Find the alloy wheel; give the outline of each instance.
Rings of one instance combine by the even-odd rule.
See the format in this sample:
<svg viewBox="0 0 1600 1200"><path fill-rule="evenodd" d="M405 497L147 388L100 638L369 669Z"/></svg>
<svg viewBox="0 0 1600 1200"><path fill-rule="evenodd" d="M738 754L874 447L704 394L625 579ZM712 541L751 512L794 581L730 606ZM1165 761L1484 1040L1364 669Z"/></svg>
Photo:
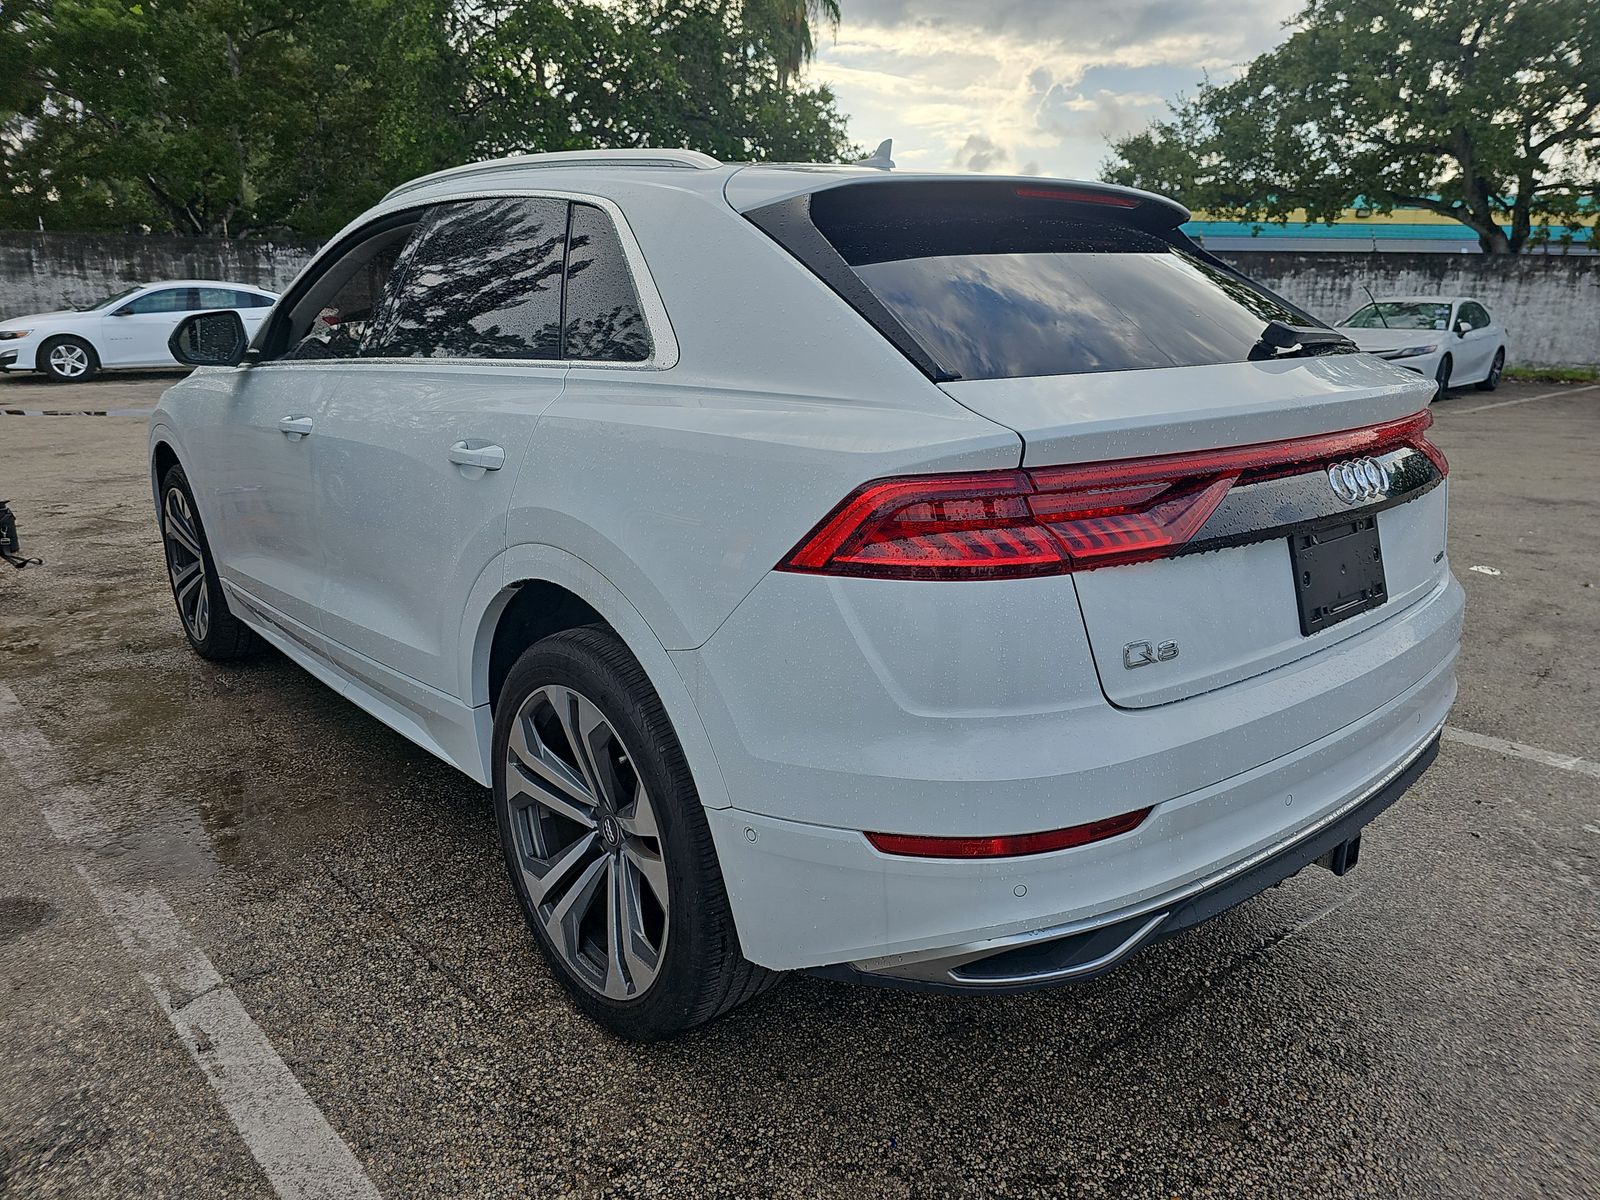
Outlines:
<svg viewBox="0 0 1600 1200"><path fill-rule="evenodd" d="M167 493L163 508L163 527L169 572L180 615L191 637L197 642L204 642L210 627L210 604L199 533L186 496L179 488L170 488Z"/></svg>
<svg viewBox="0 0 1600 1200"><path fill-rule="evenodd" d="M51 348L48 357L49 364L53 371L63 378L78 378L86 374L90 365L88 352L83 346L64 342Z"/></svg>
<svg viewBox="0 0 1600 1200"><path fill-rule="evenodd" d="M654 804L619 733L593 702L570 688L548 684L525 698L513 721L507 757L506 791L516 863L530 902L549 941L569 971L595 993L617 1001L638 998L653 984L662 967L670 924L667 873Z"/></svg>

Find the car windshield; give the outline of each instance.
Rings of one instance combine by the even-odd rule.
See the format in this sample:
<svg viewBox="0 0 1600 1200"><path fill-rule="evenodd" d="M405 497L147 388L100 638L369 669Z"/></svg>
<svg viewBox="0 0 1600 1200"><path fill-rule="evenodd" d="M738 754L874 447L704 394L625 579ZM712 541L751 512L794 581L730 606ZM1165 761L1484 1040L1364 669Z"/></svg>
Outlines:
<svg viewBox="0 0 1600 1200"><path fill-rule="evenodd" d="M1342 323L1346 327L1371 329L1384 328L1400 330L1448 330L1451 306L1448 302L1380 301L1361 308Z"/></svg>
<svg viewBox="0 0 1600 1200"><path fill-rule="evenodd" d="M95 311L109 306L138 292L141 287L132 287L78 308L74 311L85 312Z"/></svg>

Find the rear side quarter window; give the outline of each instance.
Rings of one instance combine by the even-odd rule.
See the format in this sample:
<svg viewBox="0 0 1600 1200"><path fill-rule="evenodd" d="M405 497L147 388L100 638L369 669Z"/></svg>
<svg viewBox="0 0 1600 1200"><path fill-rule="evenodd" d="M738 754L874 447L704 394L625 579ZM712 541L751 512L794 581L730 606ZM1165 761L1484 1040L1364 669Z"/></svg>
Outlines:
<svg viewBox="0 0 1600 1200"><path fill-rule="evenodd" d="M652 344L636 289L619 236L609 216L593 205L577 203L572 205L567 257L563 356L571 360L641 362L651 357Z"/></svg>

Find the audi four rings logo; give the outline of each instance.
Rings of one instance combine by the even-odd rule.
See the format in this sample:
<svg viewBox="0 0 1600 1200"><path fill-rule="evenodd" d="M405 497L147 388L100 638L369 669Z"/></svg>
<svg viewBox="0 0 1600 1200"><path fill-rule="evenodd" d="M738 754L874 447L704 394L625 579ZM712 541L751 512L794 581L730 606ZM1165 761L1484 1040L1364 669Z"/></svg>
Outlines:
<svg viewBox="0 0 1600 1200"><path fill-rule="evenodd" d="M1369 456L1329 466L1327 473L1331 489L1337 497L1349 505L1377 500L1387 495L1393 479L1392 469Z"/></svg>

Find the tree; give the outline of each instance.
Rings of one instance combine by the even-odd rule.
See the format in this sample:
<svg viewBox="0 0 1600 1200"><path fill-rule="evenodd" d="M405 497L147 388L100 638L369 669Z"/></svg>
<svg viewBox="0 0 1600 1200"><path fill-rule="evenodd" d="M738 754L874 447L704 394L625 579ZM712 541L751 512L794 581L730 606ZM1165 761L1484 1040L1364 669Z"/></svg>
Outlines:
<svg viewBox="0 0 1600 1200"><path fill-rule="evenodd" d="M145 227L186 234L233 235L286 227L315 234L337 227L387 179L419 171L470 149L470 129L454 110L464 73L449 39L443 0L149 0L145 4L95 0L37 0L7 15L10 36L25 48L24 69L14 83L0 141L0 222L86 229Z"/></svg>
<svg viewBox="0 0 1600 1200"><path fill-rule="evenodd" d="M0 227L139 229L224 236L278 231L325 237L403 179L482 156L605 146L687 145L725 158L834 158L850 152L842 119L826 87L793 87L784 55L809 54L809 31L794 49L792 22L779 37L750 19L778 1L699 0L8 0L0 14L7 71L0 83Z"/></svg>
<svg viewBox="0 0 1600 1200"><path fill-rule="evenodd" d="M792 79L812 57L815 49L812 34L812 23L824 21L836 32L841 18L840 0L743 0L744 25L758 34L759 45L769 51L777 66L777 81L780 89L786 89Z"/></svg>
<svg viewBox="0 0 1600 1200"><path fill-rule="evenodd" d="M1381 212L1411 206L1449 217L1474 230L1485 253L1516 254L1536 238L1535 216L1577 220L1600 199L1600 5L1582 0L1309 0L1284 44L1251 62L1237 80L1224 84L1204 82L1196 95L1173 106L1172 117L1114 143L1106 178L1175 195L1193 208L1242 220L1285 222L1293 210L1304 208L1312 221L1330 221L1359 197Z"/></svg>

